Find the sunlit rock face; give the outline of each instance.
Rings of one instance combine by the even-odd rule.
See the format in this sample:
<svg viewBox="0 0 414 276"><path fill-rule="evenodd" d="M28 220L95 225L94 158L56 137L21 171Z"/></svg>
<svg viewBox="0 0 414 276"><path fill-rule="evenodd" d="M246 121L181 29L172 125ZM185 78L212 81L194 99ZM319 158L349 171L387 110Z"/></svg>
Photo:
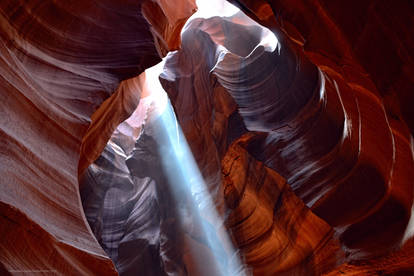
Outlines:
<svg viewBox="0 0 414 276"><path fill-rule="evenodd" d="M94 234L105 251L115 264L119 275L134 275L138 272L147 275L185 275L186 269L183 262L183 251L184 245L176 208L177 205L171 194L168 180L162 170L159 152L161 137L156 134L159 130L157 119L144 125L145 116L145 97L140 104L142 111L139 116L143 119L139 126L141 132L136 142L132 135L124 131L128 126L122 125L115 131L100 157L88 169L80 180L82 201L86 216Z"/></svg>
<svg viewBox="0 0 414 276"><path fill-rule="evenodd" d="M404 2L392 4L352 1L234 1L251 19L240 13L217 17L200 16L189 21L179 39L181 28L195 9L194 1L113 1L62 3L39 1L24 4L5 1L1 4L2 99L1 144L1 231L0 270L3 274L20 272L73 274L216 275L213 257L202 233L190 216L184 224L168 189L168 178L160 172L158 148L166 143L157 140L150 126L140 135L120 123L144 105L146 78L141 72L166 57L160 80L174 107L175 113L218 210L249 273L256 275L384 274L397 273L403 275L413 273L413 224L411 220L413 165L412 71L412 5ZM271 34L254 21L270 28L277 40L265 40Z"/></svg>
<svg viewBox="0 0 414 276"><path fill-rule="evenodd" d="M92 114L103 101L113 93L121 81L137 75L160 60L148 23L141 13L141 1L58 1L2 1L0 5L1 35L1 113L1 196L1 245L0 256L2 273L6 270L12 273L55 273L69 275L116 275L114 266L93 236L85 219L79 196L77 175L80 146ZM135 107L136 103L122 103L122 99L129 99L117 93L118 112L110 118L121 123ZM108 133L108 137L102 142L103 148L115 126ZM134 87L127 83L119 88ZM105 133L106 126L101 128L101 133ZM139 100L139 93L134 99Z"/></svg>
<svg viewBox="0 0 414 276"><path fill-rule="evenodd" d="M283 36L287 36L314 64L318 65L325 77L325 94L321 97L324 105L311 112L305 112L306 116L299 116L284 128L265 135L250 145L250 152L285 177L298 196L319 216L335 228L348 258L356 260L370 258L399 248L402 242L410 238L411 224L407 227L411 215L412 197L412 168L413 164L412 143L410 132L412 117L407 111L406 102L412 102L402 86L410 87L413 64L406 49L412 45L412 40L403 35L405 27L413 25L413 20L403 14L413 8L403 3L391 5L369 1L361 8L357 8L357 4L348 2L338 5L321 1L310 1L306 3L282 1L234 1L255 19ZM409 245L396 253L403 256L412 250ZM388 264L384 271L398 271L398 265ZM386 19L401 24L401 29L383 21ZM360 14L347 14L344 10L358 10ZM361 271L369 271L368 267L361 266ZM395 28L402 31L395 33L389 31ZM274 11L278 20L271 15ZM359 270L357 265L351 269Z"/></svg>
<svg viewBox="0 0 414 276"><path fill-rule="evenodd" d="M236 244L249 268L257 275L281 273L319 273L331 265L334 258L330 259L328 255L342 254L333 238L330 226L312 214L305 205L299 205L300 200L293 194L283 177L272 171L268 177L262 163L252 157L247 151L248 142L244 142L242 146L229 146L249 130L271 131L295 116L305 105L320 94L320 81L317 68L304 59L302 70L296 70L297 59L283 58L281 53L289 53L294 56L293 50L275 45L271 47L259 46L263 43L265 30L257 24L251 22L245 15L238 13L231 17L222 18L218 17L195 19L185 26L182 38L182 49L167 56L165 68L161 80L175 107L176 114L211 191L215 196L219 207L223 196L225 203L224 213L228 217L227 222ZM278 87L290 87L291 93L284 94ZM292 214L288 223L284 217L286 210ZM235 36L231 35L241 30L245 36ZM252 133L247 141L254 139L258 134ZM270 192L268 202L261 197ZM311 254L321 266L314 265ZM282 109L291 103L292 110ZM287 72L286 78L281 78L281 72ZM223 106L227 111L227 115L223 116ZM267 107L267 111L258 108L258 106ZM307 236L300 237L302 230ZM224 98L219 102L215 98ZM318 251L324 246L324 251Z"/></svg>
<svg viewBox="0 0 414 276"><path fill-rule="evenodd" d="M273 55L258 47L259 30L251 31L245 27L242 35L236 37L232 36L239 27L235 18L217 18L194 20L184 30L182 44L182 49L168 57L165 71L161 78L175 105L177 114L189 114L181 118L183 128L194 147L193 151L201 166L214 158L197 151L207 146L194 146L200 133L206 133L201 126L205 127L214 120L214 108L210 108L210 120L190 107L199 99L199 106L206 106L205 94L213 94L207 80L213 76L212 86L224 87L237 104L238 112L248 131L262 131L251 138L246 148L251 155L282 175L296 194L317 215L333 227L334 235L339 241L344 256L337 258L337 262L363 260L382 256L398 249L410 237L411 229L410 221L413 192L411 180L413 162L411 134L405 124L394 119L388 106L384 104L371 80L357 62L348 62L347 74L332 60L314 52L305 51L306 56L302 55L303 39L294 27L286 28L274 19L271 7L267 5L250 6L248 1L245 10L276 33L281 45ZM238 231L259 240L249 247L263 245L258 229L240 227ZM247 262L259 270L266 266L245 258ZM309 60L320 67L319 73ZM389 271L398 270L397 266L390 266ZM407 248L396 254L406 254ZM203 54L206 62L199 62ZM241 223L248 223L242 215ZM251 37L248 44L245 37Z"/></svg>
<svg viewBox="0 0 414 276"><path fill-rule="evenodd" d="M328 224L311 212L293 192L284 178L249 154L246 148L254 134L251 133L243 136L231 145L222 162L224 178L223 184L226 201L231 211L228 217L228 226L234 235L236 243L243 253L247 264L251 267L254 275L319 275L334 265L336 260L340 259L340 251L338 245L333 238L331 228Z"/></svg>

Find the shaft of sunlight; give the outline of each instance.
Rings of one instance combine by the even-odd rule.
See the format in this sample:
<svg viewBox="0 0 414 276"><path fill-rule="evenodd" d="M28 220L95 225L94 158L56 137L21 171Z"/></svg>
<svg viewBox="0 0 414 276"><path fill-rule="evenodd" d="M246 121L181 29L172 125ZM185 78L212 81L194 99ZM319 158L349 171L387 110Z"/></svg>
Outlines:
<svg viewBox="0 0 414 276"><path fill-rule="evenodd" d="M176 118L174 111L166 93L160 83L158 77L162 73L164 61L151 68L146 70L146 81L144 85L144 89L149 89L151 92L149 97L153 98L158 119L160 123L160 132L162 144L159 150L164 169L171 185L171 189L177 203L185 201L192 218L192 223L197 224L199 229L203 231L202 235L206 238L207 246L211 251L214 257L217 274L223 276L232 275L245 275L244 271L237 252L234 248L228 233L225 228L223 220L219 215L203 178ZM201 265L204 260L197 260ZM190 198L184 198L186 195L191 195ZM182 216L189 215L183 212ZM187 220L184 216L182 220ZM196 258L202 258L201 255Z"/></svg>

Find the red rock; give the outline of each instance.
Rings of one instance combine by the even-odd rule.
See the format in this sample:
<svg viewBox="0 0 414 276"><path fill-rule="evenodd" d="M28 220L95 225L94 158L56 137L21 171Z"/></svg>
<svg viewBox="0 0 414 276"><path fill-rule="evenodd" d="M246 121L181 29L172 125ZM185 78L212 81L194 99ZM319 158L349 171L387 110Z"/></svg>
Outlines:
<svg viewBox="0 0 414 276"><path fill-rule="evenodd" d="M177 117L220 213L227 216L227 224L237 246L255 275L292 274L409 274L413 272L412 219L414 159L412 135L414 131L413 100L413 6L407 2L349 1L344 2L317 0L304 1L234 0L251 18L268 27L276 34L282 47L279 55L257 50L257 29L241 27L242 17L197 19L190 23L180 40L179 34L183 25L195 8L193 1L126 1L114 1L57 3L53 1L34 1L26 3L1 2L1 121L0 272L6 274L20 271L110 275L116 274L114 266L95 238L86 220L79 195L78 178L98 158L115 128L131 114L138 104L145 74L140 74L170 51L180 49L167 55L166 68L160 79L174 106ZM183 260L190 273L202 273L194 253L211 258L208 248L186 232L184 236ZM218 45L227 47L232 53L220 51Z"/></svg>
<svg viewBox="0 0 414 276"><path fill-rule="evenodd" d="M45 270L51 270L61 274L89 274L112 275L116 273L112 263L94 238L85 219L80 201L77 176L81 142L86 132L92 114L102 102L112 94L121 81L137 75L160 60L153 42L148 23L141 14L141 1L106 1L95 3L80 1L65 2L43 1L20 2L2 1L0 5L1 11L1 116L1 215L1 243L0 258L3 268L11 272ZM125 113L121 110L111 119L121 121ZM93 157L82 155L82 160L94 161ZM94 152L92 148L82 150L87 155Z"/></svg>

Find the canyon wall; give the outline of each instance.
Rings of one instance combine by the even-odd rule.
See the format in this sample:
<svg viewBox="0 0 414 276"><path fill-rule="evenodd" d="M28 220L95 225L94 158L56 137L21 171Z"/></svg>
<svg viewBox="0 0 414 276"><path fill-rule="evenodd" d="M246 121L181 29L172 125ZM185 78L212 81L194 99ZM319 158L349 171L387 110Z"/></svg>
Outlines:
<svg viewBox="0 0 414 276"><path fill-rule="evenodd" d="M84 216L79 194L78 169L82 140L91 121L91 116L104 100L114 93L121 81L136 76L160 60L151 27L141 12L141 1L73 1L69 2L43 1L2 1L0 5L1 35L1 176L1 267L3 273L54 273L78 275L92 274L109 275L116 274L115 268L94 237ZM139 99L139 92L128 82L119 88L127 87L135 92L131 102L131 93L116 93L117 112L108 116L115 121L112 130L110 122L99 130L104 137L106 127L108 135L102 142L102 149L117 124L125 119L134 109ZM192 13L182 8L183 13L167 18L164 13L157 13L158 19L164 19L164 26L173 29L177 20ZM94 148L81 158L93 161L100 153L93 157Z"/></svg>
<svg viewBox="0 0 414 276"><path fill-rule="evenodd" d="M251 19L239 13L230 17L197 18L186 24L182 37L178 36L187 19L195 10L194 1L180 1L175 6L167 1L114 1L59 3L52 1L3 1L1 5L1 187L0 202L1 206L0 271L6 274L24 272L113 275L117 272L92 220L99 218L98 212L88 210L85 198L93 180L81 182L82 198L90 227L82 207L78 178L89 172L91 163L101 162L108 153L107 142L116 127L130 115L138 105L142 91L143 71L159 62L162 55L167 57L160 81L170 99L179 122L207 185L243 259L254 275L385 274L412 273L414 244L410 220L413 200L413 147L414 118L412 36L414 7L407 2L365 1L361 2L233 0ZM276 35L278 43L275 49L260 42L264 31L254 21L263 25ZM149 204L129 212L149 223L152 217L144 207L152 206L155 214L160 208ZM156 250L151 261L137 263L154 266L153 275L161 274ZM159 192L152 183L143 193L150 198L156 198ZM182 253L187 272L191 272L191 253ZM106 200L97 196L90 204L100 204ZM209 250L200 242L200 252ZM179 239L168 233L167 239ZM185 244L193 242L186 235ZM154 244L161 243L159 235Z"/></svg>

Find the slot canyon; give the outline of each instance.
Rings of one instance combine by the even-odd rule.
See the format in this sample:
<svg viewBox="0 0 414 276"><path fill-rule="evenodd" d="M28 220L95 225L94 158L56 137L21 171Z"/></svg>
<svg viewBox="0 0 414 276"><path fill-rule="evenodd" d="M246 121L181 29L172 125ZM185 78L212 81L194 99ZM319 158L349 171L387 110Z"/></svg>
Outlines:
<svg viewBox="0 0 414 276"><path fill-rule="evenodd" d="M389 1L267 0L69 0L1 0L0 5L1 62L0 121L0 275L140 275L144 276L357 275L414 275L414 32L414 2L406 0Z"/></svg>

